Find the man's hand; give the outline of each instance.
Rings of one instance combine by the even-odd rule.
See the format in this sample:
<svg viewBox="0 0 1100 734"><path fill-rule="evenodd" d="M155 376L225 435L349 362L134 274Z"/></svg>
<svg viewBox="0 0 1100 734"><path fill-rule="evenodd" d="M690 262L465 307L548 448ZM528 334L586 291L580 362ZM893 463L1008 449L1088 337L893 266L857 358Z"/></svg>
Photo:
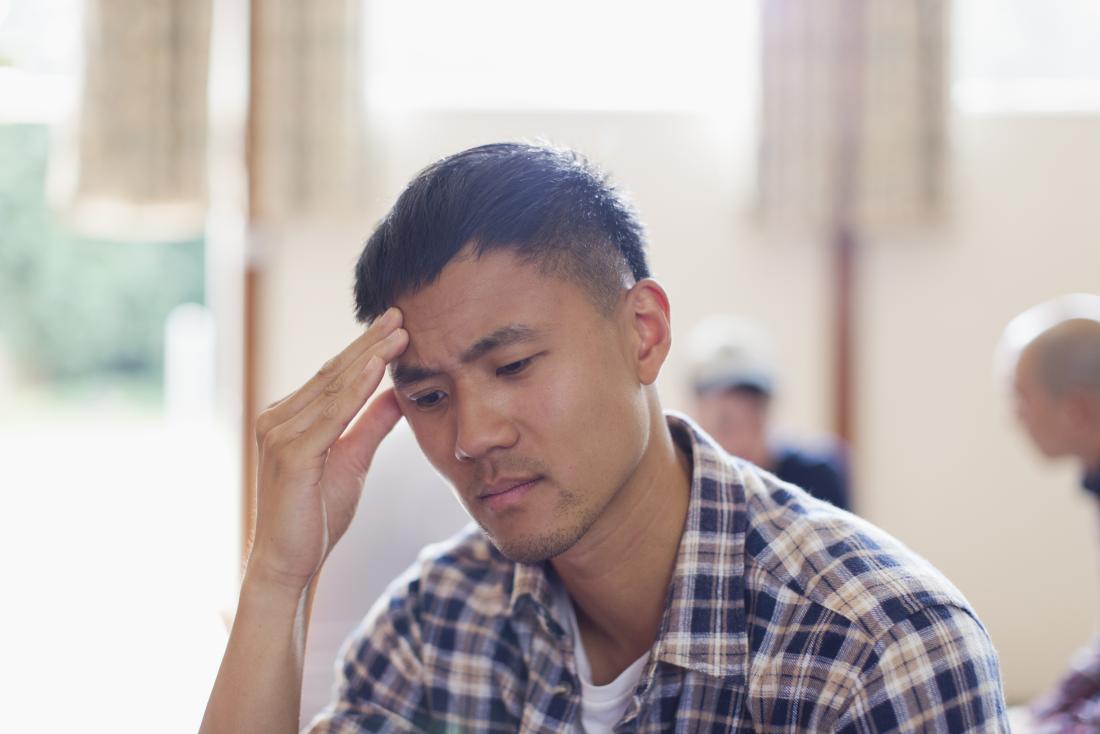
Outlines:
<svg viewBox="0 0 1100 734"><path fill-rule="evenodd" d="M259 448L256 531L247 573L254 580L277 584L304 591L352 520L369 466L378 445L402 416L391 389L379 394L349 430L348 426L378 388L387 364L406 348L409 335L400 327L402 316L396 308L391 308L345 350L329 361L301 388L264 411L257 420L256 435Z"/></svg>
<svg viewBox="0 0 1100 734"><path fill-rule="evenodd" d="M392 391L381 392L353 425L353 420L377 389L383 377L386 363L398 356L409 343L400 312L392 308L340 354L325 364L303 387L264 411L257 422L257 438L260 448L256 533L229 642L199 731L203 734L293 734L298 728L304 648L309 615L309 584L351 522L374 451L401 415Z"/></svg>

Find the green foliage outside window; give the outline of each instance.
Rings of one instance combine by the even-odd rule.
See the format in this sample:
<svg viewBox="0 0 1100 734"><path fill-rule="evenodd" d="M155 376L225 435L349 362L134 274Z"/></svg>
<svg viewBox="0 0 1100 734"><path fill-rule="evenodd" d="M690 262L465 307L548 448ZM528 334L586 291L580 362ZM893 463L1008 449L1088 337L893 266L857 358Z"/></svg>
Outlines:
<svg viewBox="0 0 1100 734"><path fill-rule="evenodd" d="M49 208L44 194L50 131L41 125L0 125L0 351L5 352L21 377L34 383L70 384L121 380L141 383L159 389L163 358L163 331L166 316L174 306L186 302L204 302L203 240L140 244L110 242L82 237L68 231Z"/></svg>

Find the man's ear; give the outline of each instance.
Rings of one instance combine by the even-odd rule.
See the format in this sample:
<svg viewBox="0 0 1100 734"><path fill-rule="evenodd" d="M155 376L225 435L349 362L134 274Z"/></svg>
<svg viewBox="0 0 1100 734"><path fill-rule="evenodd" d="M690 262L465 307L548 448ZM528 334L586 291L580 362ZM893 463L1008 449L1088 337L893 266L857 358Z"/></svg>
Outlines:
<svg viewBox="0 0 1100 734"><path fill-rule="evenodd" d="M638 282L627 292L624 305L631 338L632 354L638 379L642 384L649 385L654 383L671 347L670 304L666 292L655 280L647 278Z"/></svg>

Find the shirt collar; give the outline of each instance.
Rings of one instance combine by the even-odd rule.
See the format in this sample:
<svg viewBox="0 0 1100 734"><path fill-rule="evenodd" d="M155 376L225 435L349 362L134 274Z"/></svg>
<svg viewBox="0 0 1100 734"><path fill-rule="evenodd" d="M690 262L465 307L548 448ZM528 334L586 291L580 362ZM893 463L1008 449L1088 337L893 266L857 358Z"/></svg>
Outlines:
<svg viewBox="0 0 1100 734"><path fill-rule="evenodd" d="M744 550L747 519L745 493L740 473L727 454L688 417L670 411L666 417L675 442L691 458L692 472L689 507L663 617L652 655L658 660L710 676L745 679L748 644L744 600ZM508 610L513 619L531 612L557 637L563 636L565 620L554 620L556 580L548 564L515 564Z"/></svg>
<svg viewBox="0 0 1100 734"><path fill-rule="evenodd" d="M565 633L566 620L556 618L555 614L557 597L556 586L558 582L549 562L537 564L515 563L512 578L512 586L508 606L509 614L512 619L517 619L529 614L534 615L548 632L559 638Z"/></svg>
<svg viewBox="0 0 1100 734"><path fill-rule="evenodd" d="M687 517L664 615L654 653L660 660L710 676L745 679L748 642L744 600L745 539L747 518L745 492L739 471L728 455L690 419L678 413L668 413L669 426L679 447L690 455L692 462L691 493Z"/></svg>

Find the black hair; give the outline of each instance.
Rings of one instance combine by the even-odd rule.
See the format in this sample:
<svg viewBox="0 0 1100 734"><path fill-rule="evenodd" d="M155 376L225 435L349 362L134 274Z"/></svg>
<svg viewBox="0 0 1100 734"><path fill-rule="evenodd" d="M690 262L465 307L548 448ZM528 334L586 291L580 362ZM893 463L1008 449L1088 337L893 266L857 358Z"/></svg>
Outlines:
<svg viewBox="0 0 1100 734"><path fill-rule="evenodd" d="M354 291L357 320L371 322L403 295L432 283L454 257L469 245L476 257L496 249L509 249L546 272L569 277L587 290L598 306L609 312L626 283L649 277L644 230L627 198L604 175L576 151L547 145L498 143L468 149L431 164L412 180L366 242L356 267Z"/></svg>

